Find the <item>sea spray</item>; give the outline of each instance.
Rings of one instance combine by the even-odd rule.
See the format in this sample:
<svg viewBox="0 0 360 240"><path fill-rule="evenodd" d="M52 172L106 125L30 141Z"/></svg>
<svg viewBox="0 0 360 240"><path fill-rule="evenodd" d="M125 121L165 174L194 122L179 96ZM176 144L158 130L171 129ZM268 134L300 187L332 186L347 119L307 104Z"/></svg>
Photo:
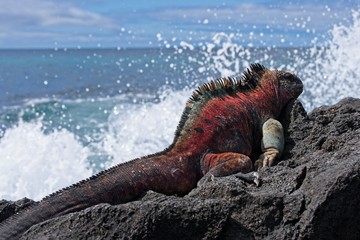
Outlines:
<svg viewBox="0 0 360 240"><path fill-rule="evenodd" d="M108 122L109 126L109 130L101 144L101 148L112 157L111 165L132 159L157 152L162 150L169 146L173 140L175 131L186 102L191 93L191 90L173 91L168 89L161 91L159 98L158 103L149 103L138 105L122 103L115 106L110 114Z"/></svg>
<svg viewBox="0 0 360 240"><path fill-rule="evenodd" d="M35 122L27 123L21 121L18 125L6 130L5 134L0 140L0 167L1 171L0 180L0 199L10 199L14 200L26 197L36 200L39 200L46 195L62 188L82 179L89 177L93 172L88 164L87 159L89 152L87 148L82 146L76 139L73 134L65 130L55 131L49 134L44 134L41 122Z"/></svg>
<svg viewBox="0 0 360 240"><path fill-rule="evenodd" d="M293 66L295 67L304 81L304 86L305 92L302 99L307 109L311 110L315 107L326 104L333 104L346 97L360 97L360 69L358 65L360 61L360 10L353 11L350 25L339 24L334 26L329 33L331 37L326 42L320 43L314 42L314 46L308 50L306 59L298 59L298 65Z"/></svg>

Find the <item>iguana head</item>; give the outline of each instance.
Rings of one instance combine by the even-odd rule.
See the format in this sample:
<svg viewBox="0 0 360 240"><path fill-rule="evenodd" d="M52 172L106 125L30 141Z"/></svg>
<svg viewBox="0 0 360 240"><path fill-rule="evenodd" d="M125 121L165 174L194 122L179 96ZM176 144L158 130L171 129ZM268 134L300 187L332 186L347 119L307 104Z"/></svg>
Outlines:
<svg viewBox="0 0 360 240"><path fill-rule="evenodd" d="M303 89L303 84L301 80L295 75L289 72L285 71L275 71L276 75L276 78L279 83L279 87L291 94L293 98L296 98L302 93Z"/></svg>
<svg viewBox="0 0 360 240"><path fill-rule="evenodd" d="M244 72L244 79L246 84L253 82L260 86L267 91L270 89L275 89L281 95L285 97L284 94L290 98L296 98L302 93L303 89L303 85L301 80L295 75L287 71L277 70L270 70L259 64L253 64L248 70Z"/></svg>

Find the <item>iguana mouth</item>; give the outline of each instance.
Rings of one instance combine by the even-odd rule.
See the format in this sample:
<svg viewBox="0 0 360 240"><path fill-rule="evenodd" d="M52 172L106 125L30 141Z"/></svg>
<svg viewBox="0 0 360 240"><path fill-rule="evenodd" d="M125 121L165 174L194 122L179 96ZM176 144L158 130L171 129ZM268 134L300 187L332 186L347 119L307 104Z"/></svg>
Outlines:
<svg viewBox="0 0 360 240"><path fill-rule="evenodd" d="M295 93L298 93L297 97L298 96L303 92L303 88L304 88L303 84L299 77L298 77L295 75L293 75L294 81L295 83L293 87Z"/></svg>
<svg viewBox="0 0 360 240"><path fill-rule="evenodd" d="M303 84L299 77L292 73L283 71L278 71L277 75L280 80L280 84L284 86L291 95L295 98L299 96L303 91Z"/></svg>

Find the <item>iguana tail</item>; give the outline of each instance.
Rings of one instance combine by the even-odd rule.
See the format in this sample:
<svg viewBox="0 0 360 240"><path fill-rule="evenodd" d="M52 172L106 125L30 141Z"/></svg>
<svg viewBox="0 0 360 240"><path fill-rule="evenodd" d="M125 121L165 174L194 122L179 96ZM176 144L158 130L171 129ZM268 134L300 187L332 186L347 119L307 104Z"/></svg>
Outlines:
<svg viewBox="0 0 360 240"><path fill-rule="evenodd" d="M102 203L118 204L130 201L135 199L148 190L152 190L164 193L164 194L185 193L195 186L196 182L196 176L191 173L194 169L189 173L186 167L194 164L179 164L172 156L169 162L169 156L164 155L155 155L138 159L118 165L71 186L56 192L46 197L39 202L25 210L5 220L0 226L0 239L16 239L20 238L22 234L32 226L43 221L72 212L78 211L97 204Z"/></svg>

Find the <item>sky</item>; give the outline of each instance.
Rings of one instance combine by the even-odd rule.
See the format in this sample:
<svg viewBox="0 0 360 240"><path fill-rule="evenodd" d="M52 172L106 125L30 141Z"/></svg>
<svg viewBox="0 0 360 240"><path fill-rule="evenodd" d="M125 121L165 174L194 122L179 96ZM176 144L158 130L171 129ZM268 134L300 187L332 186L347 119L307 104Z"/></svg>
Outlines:
<svg viewBox="0 0 360 240"><path fill-rule="evenodd" d="M215 1L209 0L183 0L179 1L161 0L90 0L86 1L74 0L1 0L0 5L0 49L25 48L111 48L151 47L170 47L185 43L197 46L205 42L210 42L215 34L224 33L232 37L234 41L247 46L265 46L288 47L310 46L314 41L320 41L329 37L329 32L334 25L343 24L350 24L353 12L359 10L360 0L313 0L291 1L267 0L244 1L234 0Z"/></svg>

